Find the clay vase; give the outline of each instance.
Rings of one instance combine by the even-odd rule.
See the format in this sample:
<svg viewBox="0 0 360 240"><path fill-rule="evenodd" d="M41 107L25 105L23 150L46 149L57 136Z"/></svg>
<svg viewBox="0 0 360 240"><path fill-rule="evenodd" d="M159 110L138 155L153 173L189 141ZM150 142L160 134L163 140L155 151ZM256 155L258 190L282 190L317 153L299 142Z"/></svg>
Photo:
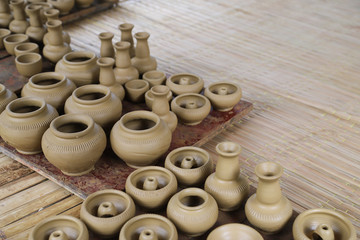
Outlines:
<svg viewBox="0 0 360 240"><path fill-rule="evenodd" d="M30 4L26 6L25 11L26 13L29 17L30 26L27 28L25 33L29 36L30 40L34 41L39 43L43 41L43 38L46 32L46 31L42 23L42 21L40 15L40 11L41 7L39 6Z"/></svg>
<svg viewBox="0 0 360 240"><path fill-rule="evenodd" d="M16 99L17 97L13 92L8 89L2 84L0 82L0 114L4 111L6 107L11 101Z"/></svg>
<svg viewBox="0 0 360 240"><path fill-rule="evenodd" d="M87 8L91 6L91 4L95 1L93 0L75 0L75 3L78 8Z"/></svg>
<svg viewBox="0 0 360 240"><path fill-rule="evenodd" d="M60 12L58 9L55 9L51 8L53 9L48 9L44 11L44 15L47 19L47 21L58 20L59 20L59 16ZM71 40L70 36L67 32L63 31L62 32L63 41L68 44L72 43L71 42ZM44 45L49 44L49 33L46 33L44 36L43 41Z"/></svg>
<svg viewBox="0 0 360 240"><path fill-rule="evenodd" d="M34 228L30 232L28 240L37 240L41 239L58 240L67 240L71 239L82 240L89 240L89 234L87 229L84 223L80 220L72 216L64 215L57 215L59 216L54 216L47 218L36 224Z"/></svg>
<svg viewBox="0 0 360 240"><path fill-rule="evenodd" d="M98 36L101 42L100 51L100 56L103 57L107 57L114 58L115 54L114 49L112 42L112 40L114 36L114 34L110 32L103 32L98 35Z"/></svg>
<svg viewBox="0 0 360 240"><path fill-rule="evenodd" d="M58 116L57 110L50 105L45 103L44 99L38 98L28 97L26 98L22 98L16 99L9 103L4 111L0 115L0 135L7 143L15 148L19 152L23 154L35 154L41 152L41 138L43 134L49 126L52 120Z"/></svg>
<svg viewBox="0 0 360 240"><path fill-rule="evenodd" d="M167 217L174 223L176 227L187 235L193 237L200 236L212 227L216 223L219 213L217 204L214 198L203 190L199 188L186 188L173 196L170 200L167 207Z"/></svg>
<svg viewBox="0 0 360 240"><path fill-rule="evenodd" d="M137 42L135 51L135 55L136 56L131 59L131 64L138 70L140 75L144 74L144 73L152 70L156 70L157 66L157 62L155 58L151 56L150 57L150 52L148 43L148 39L150 36L150 34L146 32L139 32L134 35L134 36L137 40Z"/></svg>
<svg viewBox="0 0 360 240"><path fill-rule="evenodd" d="M55 68L55 72L59 72L64 74L68 78L75 83L77 87L90 84L95 84L99 82L99 67L96 63L97 59L95 53L86 51L80 51L76 52L71 52L64 55L62 59L56 64Z"/></svg>
<svg viewBox="0 0 360 240"><path fill-rule="evenodd" d="M164 168L155 166L151 166L147 167L143 167L138 169L133 172L127 177L125 187L126 191L134 200L137 205L150 210L157 210L166 205L169 200L171 196L175 194L177 190L177 182L176 178L174 174L168 170Z"/></svg>
<svg viewBox="0 0 360 240"><path fill-rule="evenodd" d="M147 81L139 79L135 79L127 82L126 82L124 86L125 86L127 98L130 101L134 103L139 103L144 102L145 98L145 94L149 89L149 84Z"/></svg>
<svg viewBox="0 0 360 240"><path fill-rule="evenodd" d="M116 59L114 71L117 83L124 84L129 81L134 79L138 79L139 77L139 73L137 69L131 65L131 62L129 52L130 46L131 46L129 42L118 42L114 44L114 46L116 51L115 56L115 61Z"/></svg>
<svg viewBox="0 0 360 240"><path fill-rule="evenodd" d="M54 72L44 72L32 76L27 84L26 83L22 89L21 94L22 97L39 97L45 100L45 102L51 105L59 111L57 112L63 112L63 108L66 100L72 93L76 88L75 84L68 79L62 74Z"/></svg>
<svg viewBox="0 0 360 240"><path fill-rule="evenodd" d="M29 42L29 38L27 35L23 34L12 34L10 35L9 35L3 39L4 46L7 52L11 55L15 55L15 53L14 49L17 45L25 42Z"/></svg>
<svg viewBox="0 0 360 240"><path fill-rule="evenodd" d="M218 83L213 83L208 86L205 90L204 94L210 101L214 109L223 112L232 110L235 105L239 102L242 96L242 92L240 87L236 84L228 82L216 82Z"/></svg>
<svg viewBox="0 0 360 240"><path fill-rule="evenodd" d="M136 168L146 166L152 164L167 151L170 146L172 134L166 123L155 114L148 111L139 110L130 112L122 116L120 120L115 124L111 131L110 138L112 148L118 157L119 156L128 166Z"/></svg>
<svg viewBox="0 0 360 240"><path fill-rule="evenodd" d="M183 124L193 126L191 125L196 125L201 123L208 115L210 113L211 107L210 101L204 96L199 94L190 93L188 94L184 94L180 95L173 99L171 103L171 110L176 114L178 118Z"/></svg>
<svg viewBox="0 0 360 240"><path fill-rule="evenodd" d="M22 75L26 77L30 77L42 71L43 64L42 63L42 57L40 54L36 53L25 53L15 58L15 63L17 71Z"/></svg>
<svg viewBox="0 0 360 240"><path fill-rule="evenodd" d="M3 28L0 28L0 50L4 49L4 46L3 39L11 34L11 31L7 29Z"/></svg>
<svg viewBox="0 0 360 240"><path fill-rule="evenodd" d="M14 51L16 57L26 53L39 53L39 48L38 44L31 42L24 42L26 43L22 43L15 46Z"/></svg>
<svg viewBox="0 0 360 240"><path fill-rule="evenodd" d="M290 202L286 197L282 195L279 180L283 172L283 168L278 163L272 162L265 162L258 164L255 168L255 173L259 179L258 187L255 194L252 195L247 201L245 207L245 213L248 220L252 225L268 233L275 233L281 230L289 220L292 214L292 207Z"/></svg>
<svg viewBox="0 0 360 240"><path fill-rule="evenodd" d="M164 72L157 70L151 70L153 71L149 71L143 74L142 79L143 79L149 82L151 89L153 86L162 85L166 80L166 74Z"/></svg>
<svg viewBox="0 0 360 240"><path fill-rule="evenodd" d="M145 102L147 106L150 110L152 109L152 105L154 100L154 97L151 91L149 89L145 94ZM167 101L169 102L171 101L173 96L171 91L169 91L167 95Z"/></svg>
<svg viewBox="0 0 360 240"><path fill-rule="evenodd" d="M55 8L59 10L61 15L65 15L69 13L72 8L73 8L75 4L75 0L47 0L48 3L52 4Z"/></svg>
<svg viewBox="0 0 360 240"><path fill-rule="evenodd" d="M125 96L125 91L122 85L117 82L116 81L113 69L113 66L115 61L113 58L107 57L102 57L97 60L97 64L100 68L99 80L100 84L105 86L109 88L111 92L115 94L120 100L123 100Z"/></svg>
<svg viewBox="0 0 360 240"><path fill-rule="evenodd" d="M143 214L135 217L131 219L127 222L125 224L120 231L119 240L131 240L135 239L144 240L156 240L160 239L169 240L178 240L178 234L176 228L172 222L168 219L160 215L154 214Z"/></svg>
<svg viewBox="0 0 360 240"><path fill-rule="evenodd" d="M58 10L53 8L53 5L47 2L37 2L31 1L31 3L30 2L30 1L27 2L31 4L28 5L40 7L40 17L42 24L45 24L47 20L46 16L45 15L45 11L47 11L51 9L57 10L58 12ZM53 20L55 20L54 18Z"/></svg>
<svg viewBox="0 0 360 240"><path fill-rule="evenodd" d="M114 236L119 234L120 230L125 223L130 219L135 216L135 205L133 201L129 195L121 191L113 189L108 189L95 192L89 195L82 204L80 212L80 217L85 223L88 227L91 230L102 237L107 238Z"/></svg>
<svg viewBox="0 0 360 240"><path fill-rule="evenodd" d="M200 93L202 90L204 86L204 82L202 78L193 74L187 73L180 73L171 76L166 80L166 84L175 95L179 95L189 93Z"/></svg>
<svg viewBox="0 0 360 240"><path fill-rule="evenodd" d="M14 33L19 33L24 34L29 25L29 24L26 19L26 15L24 10L25 6L24 0L11 0L10 3L11 9L12 7L14 19L10 22L9 26L9 30L10 30Z"/></svg>
<svg viewBox="0 0 360 240"><path fill-rule="evenodd" d="M207 240L240 240L238 239L247 240L264 240L260 233L258 232L254 229L246 225L242 224L234 223L229 223L231 224L226 224L219 227L218 227L214 230L208 235Z"/></svg>
<svg viewBox="0 0 360 240"><path fill-rule="evenodd" d="M124 42L128 42L130 43L129 52L130 58L133 58L135 55L135 51L133 39L132 32L133 27L134 29L134 25L130 23L123 23L118 26L118 27L121 32L121 41Z"/></svg>
<svg viewBox="0 0 360 240"><path fill-rule="evenodd" d="M213 169L212 165L212 161L210 157L208 152L200 148L196 147L186 146L188 147L182 147L175 149L168 154L165 161L165 168L169 169L176 177L178 181L179 185L186 187L193 186L201 186L205 181L207 177L211 174Z"/></svg>
<svg viewBox="0 0 360 240"><path fill-rule="evenodd" d="M218 158L215 173L211 174L206 180L205 185L205 190L213 196L216 200L218 204L220 210L225 211L232 211L238 209L240 206L248 196L249 192L249 185L245 177L240 175L239 156L241 149L240 145L232 142L223 142L216 145L216 150L218 154Z"/></svg>
<svg viewBox="0 0 360 240"><path fill-rule="evenodd" d="M11 13L9 5L8 0L0 0L0 28L8 28L10 23L13 19L13 17Z"/></svg>
<svg viewBox="0 0 360 240"><path fill-rule="evenodd" d="M46 23L49 35L48 36L48 44L45 45L43 49L43 56L53 63L56 63L63 58L64 55L72 51L69 45L63 41L62 32L62 22L59 20L51 20Z"/></svg>
<svg viewBox="0 0 360 240"><path fill-rule="evenodd" d="M113 125L120 117L122 113L122 105L121 100L112 93L108 87L100 85L91 84L80 87L73 91L72 95L66 100L64 109L65 113L81 113L86 114L92 117L96 123L103 127L106 132L111 129Z"/></svg>

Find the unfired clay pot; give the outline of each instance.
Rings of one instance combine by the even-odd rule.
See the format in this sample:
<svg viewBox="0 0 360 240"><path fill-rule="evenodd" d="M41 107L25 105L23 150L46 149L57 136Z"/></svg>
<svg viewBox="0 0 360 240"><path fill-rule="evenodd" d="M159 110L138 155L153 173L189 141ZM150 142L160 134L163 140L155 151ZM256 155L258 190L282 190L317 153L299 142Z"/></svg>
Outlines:
<svg viewBox="0 0 360 240"><path fill-rule="evenodd" d="M203 190L199 188L186 188L173 196L170 200L167 207L167 216L176 226L176 227L187 235L193 237L201 235L211 228L216 222L218 217L218 207L214 198Z"/></svg>
<svg viewBox="0 0 360 240"><path fill-rule="evenodd" d="M75 0L75 3L78 8L86 8L91 6L91 4L95 1L93 0Z"/></svg>
<svg viewBox="0 0 360 240"><path fill-rule="evenodd" d="M147 106L150 110L152 109L152 105L154 100L154 96L152 94L150 90L148 90L145 94L145 102ZM169 103L172 99L173 95L171 91L169 91L167 95L167 100Z"/></svg>
<svg viewBox="0 0 360 240"><path fill-rule="evenodd" d="M139 77L139 73L137 69L131 65L131 62L129 52L131 45L129 42L122 41L114 44L115 50L116 50L115 57L116 62L115 63L114 74L115 72L116 81L121 84L125 84L127 82L134 79L138 79Z"/></svg>
<svg viewBox="0 0 360 240"><path fill-rule="evenodd" d="M138 167L146 166L152 164L162 155L167 151L170 146L172 134L166 123L155 114L150 111L136 111L130 112L122 116L120 120L115 124L111 131L110 138L112 148L116 154L130 166L137 168Z"/></svg>
<svg viewBox="0 0 360 240"><path fill-rule="evenodd" d="M144 102L145 98L145 94L149 89L149 84L147 81L139 79L136 79L126 82L124 86L125 86L127 99L134 103L139 103Z"/></svg>
<svg viewBox="0 0 360 240"><path fill-rule="evenodd" d="M58 20L59 20L59 16L60 12L58 9L51 8L44 11L44 17L45 15L47 21ZM71 43L71 39L69 34L67 32L63 31L62 32L63 41L69 45ZM46 33L44 36L43 41L44 45L49 44L49 33Z"/></svg>
<svg viewBox="0 0 360 240"><path fill-rule="evenodd" d="M3 39L11 34L11 31L7 29L3 28L0 28L0 50L4 49L4 46Z"/></svg>
<svg viewBox="0 0 360 240"><path fill-rule="evenodd" d="M42 63L42 57L40 54L36 53L25 53L15 58L15 62L16 68L20 74L26 77L30 77L42 71L43 64Z"/></svg>
<svg viewBox="0 0 360 240"><path fill-rule="evenodd" d="M39 43L43 41L44 33L45 35L46 31L43 25L40 14L41 6L30 4L25 7L25 11L26 13L29 17L30 26L26 29L26 35L28 35L31 40Z"/></svg>
<svg viewBox="0 0 360 240"><path fill-rule="evenodd" d="M282 195L279 180L283 172L283 168L278 163L272 162L264 162L257 165L255 169L255 173L259 179L258 187L255 194L252 195L247 201L245 207L245 213L247 218L251 224L264 231L270 233L274 233L279 231L283 228L290 218L292 214L292 207L290 202L286 197Z"/></svg>
<svg viewBox="0 0 360 240"><path fill-rule="evenodd" d="M0 114L4 111L6 107L11 101L16 99L17 97L13 92L8 89L2 84L0 84Z"/></svg>
<svg viewBox="0 0 360 240"><path fill-rule="evenodd" d="M57 240L68 240L72 239L81 240L89 240L89 234L87 229L84 223L80 220L72 216L64 215L60 215L58 216L54 216L47 218L43 220L37 224L35 226L30 233L28 240L38 240L42 239Z"/></svg>
<svg viewBox="0 0 360 240"><path fill-rule="evenodd" d="M43 134L49 126L52 120L58 116L57 110L50 105L45 103L44 99L31 97L22 98L16 99L9 103L4 111L0 115L0 135L7 143L15 148L19 152L23 154L35 154L41 152L41 139Z"/></svg>
<svg viewBox="0 0 360 240"><path fill-rule="evenodd" d="M210 101L214 109L218 110L219 111L230 111L240 100L242 96L242 92L240 87L236 84L228 82L216 82L218 83L213 83L208 86L205 90L204 94Z"/></svg>
<svg viewBox="0 0 360 240"><path fill-rule="evenodd" d="M136 204L147 209L156 210L166 205L172 195L176 193L177 187L177 182L176 178L174 174L168 170L164 168L155 166L150 166L137 169L128 176L125 187L126 191L134 200Z"/></svg>
<svg viewBox="0 0 360 240"><path fill-rule="evenodd" d="M59 16L59 10L53 8L53 5L47 2L37 2L31 1L31 3L27 5L30 6L28 5L35 6L41 7L40 8L40 17L42 24L45 24L47 20L46 16L45 15L45 11L48 11L52 9L57 11ZM56 18L50 20L53 20L58 19L58 17ZM28 3L30 2L29 0Z"/></svg>
<svg viewBox="0 0 360 240"><path fill-rule="evenodd" d="M212 173L212 161L207 151L197 147L188 146L186 147L182 147L175 149L168 154L165 161L165 168L169 169L176 177L180 185L185 186L199 186L203 184L208 176Z"/></svg>
<svg viewBox="0 0 360 240"><path fill-rule="evenodd" d="M10 30L14 33L24 34L29 25L29 23L26 19L26 15L24 10L25 6L25 4L24 0L10 0L10 5L12 9L14 18L10 23L9 26L9 30Z"/></svg>
<svg viewBox="0 0 360 240"><path fill-rule="evenodd" d="M29 42L29 36L28 36L24 34L12 34L7 36L3 39L3 43L7 52L11 55L15 55L15 51L14 50L15 46L16 46L21 43L28 42Z"/></svg>
<svg viewBox="0 0 360 240"><path fill-rule="evenodd" d="M64 15L69 13L72 8L73 8L75 4L75 0L47 0L47 2L51 3L55 8L59 10L61 15Z"/></svg>
<svg viewBox="0 0 360 240"><path fill-rule="evenodd" d="M193 74L187 73L180 73L171 76L166 80L166 84L175 95L179 95L187 93L200 93L202 90L204 86L204 82L202 78Z"/></svg>
<svg viewBox="0 0 360 240"><path fill-rule="evenodd" d="M0 28L8 28L9 24L13 19L13 17L11 13L8 0L0 0Z"/></svg>
<svg viewBox="0 0 360 240"><path fill-rule="evenodd" d="M31 42L24 42L26 43L22 43L15 46L14 50L15 56L18 56L27 53L39 53L39 48L38 44Z"/></svg>
<svg viewBox="0 0 360 240"><path fill-rule="evenodd" d="M162 85L166 80L166 74L164 72L157 70L153 70L151 71L145 72L141 78L149 82L151 89L154 86L158 85Z"/></svg>
<svg viewBox="0 0 360 240"><path fill-rule="evenodd" d="M103 32L98 35L98 36L101 42L100 49L100 56L103 57L107 57L114 58L115 54L114 48L112 42L112 40L114 36L114 34L110 32Z"/></svg>
<svg viewBox="0 0 360 240"><path fill-rule="evenodd" d="M135 215L135 205L133 201L129 195L124 192L118 190L110 189L95 192L91 194L86 198L81 207L80 213L80 217L86 224L90 230L101 236L106 238L114 236L119 234L120 230L125 223Z"/></svg>
<svg viewBox="0 0 360 240"><path fill-rule="evenodd" d="M138 70L141 75L147 72L152 70L156 70L157 66L157 62L155 58L151 56L150 57L150 52L148 43L148 39L150 36L150 34L146 32L139 32L134 35L134 36L137 40L137 42L135 50L135 56L131 60L132 65Z"/></svg>
<svg viewBox="0 0 360 240"><path fill-rule="evenodd" d="M135 55L135 51L133 39L132 32L133 27L134 29L134 25L130 23L123 23L118 26L118 27L121 32L121 41L124 42L128 42L130 43L129 52L130 58L133 58Z"/></svg>
<svg viewBox="0 0 360 240"><path fill-rule="evenodd" d="M234 223L229 223L231 224L226 224L219 227L212 231L207 238L207 240L237 240L241 239L242 240L264 240L260 233L258 232L254 229L246 225L242 224Z"/></svg>

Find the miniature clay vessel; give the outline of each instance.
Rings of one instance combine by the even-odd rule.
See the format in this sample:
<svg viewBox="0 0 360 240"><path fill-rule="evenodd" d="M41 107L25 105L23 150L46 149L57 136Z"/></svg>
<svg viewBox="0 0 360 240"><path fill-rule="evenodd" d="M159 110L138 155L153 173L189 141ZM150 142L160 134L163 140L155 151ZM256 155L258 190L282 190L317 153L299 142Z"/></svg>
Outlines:
<svg viewBox="0 0 360 240"><path fill-rule="evenodd" d="M35 226L30 233L28 240L37 240L41 239L58 240L68 240L72 239L81 240L89 240L89 234L87 229L84 223L80 220L72 216L64 215L57 215L59 216L54 216L47 218L43 220L37 224Z"/></svg>
<svg viewBox="0 0 360 240"><path fill-rule="evenodd" d="M25 53L15 58L15 62L16 68L20 74L26 77L30 77L42 71L42 57L40 54L36 53Z"/></svg>
<svg viewBox="0 0 360 240"><path fill-rule="evenodd" d="M30 40L41 43L46 32L46 31L43 25L40 14L41 6L31 4L26 6L25 11L26 13L29 17L30 26L27 28L25 33L29 36Z"/></svg>
<svg viewBox="0 0 360 240"><path fill-rule="evenodd" d="M349 220L344 215L339 212L333 210L327 209L320 209L312 209L305 211L299 215L298 215L293 224L293 234L294 240L317 240L321 239L326 240L353 240L357 239L356 232L355 228Z"/></svg>
<svg viewBox="0 0 360 240"><path fill-rule="evenodd" d="M231 224L226 224L219 227L218 227L214 230L208 235L207 240L240 240L238 239L245 240L264 240L260 233L258 232L254 229L246 225L242 224L234 223L229 223Z"/></svg>
<svg viewBox="0 0 360 240"><path fill-rule="evenodd" d="M240 87L236 84L228 82L216 82L218 83L213 83L208 86L205 90L204 94L210 101L214 109L218 110L219 111L230 111L240 100L242 96L242 92Z"/></svg>
<svg viewBox="0 0 360 240"><path fill-rule="evenodd" d="M180 73L171 76L166 80L166 84L175 95L179 95L187 93L200 93L202 90L204 86L204 82L202 78L193 74L185 73Z"/></svg>
<svg viewBox="0 0 360 240"><path fill-rule="evenodd" d="M283 228L290 218L292 214L292 207L290 202L286 197L282 195L279 180L283 172L283 168L278 163L272 162L264 162L259 164L255 168L255 173L259 179L258 187L255 194L252 195L247 201L245 207L245 213L248 220L252 225L266 232L271 233L277 232Z"/></svg>
<svg viewBox="0 0 360 240"><path fill-rule="evenodd" d="M239 157L241 150L241 146L236 143L232 142L224 142L217 144L216 149L218 154L218 158L215 173L213 173L206 179L205 186L205 190L213 196L216 200L218 204L220 210L225 211L232 211L238 209L240 206L248 196L249 192L249 185L245 177L240 175Z"/></svg>
<svg viewBox="0 0 360 240"><path fill-rule="evenodd" d="M107 57L102 57L97 60L97 64L100 68L99 80L100 84L106 86L121 100L123 100L125 96L125 91L122 85L116 81L113 69L113 66L115 61L113 58Z"/></svg>
<svg viewBox="0 0 360 240"><path fill-rule="evenodd" d="M151 71L145 72L141 78L149 82L151 89L154 86L158 85L162 85L166 80L166 74L164 72L157 70L153 70Z"/></svg>
<svg viewBox="0 0 360 240"><path fill-rule="evenodd" d="M0 50L4 49L4 46L3 39L11 34L11 31L7 29L3 28L0 28Z"/></svg>
<svg viewBox="0 0 360 240"><path fill-rule="evenodd" d="M76 52L71 52L63 56L63 58L57 63L55 67L55 71L62 73L68 78L75 83L77 87L89 84L93 84L98 83L99 79L99 67L96 63L97 59L95 53L86 51L80 51Z"/></svg>
<svg viewBox="0 0 360 240"><path fill-rule="evenodd" d="M29 23L26 19L26 15L24 10L25 6L25 4L24 0L10 0L10 5L12 9L14 18L10 23L9 26L9 30L10 30L14 33L19 33L24 34L29 25Z"/></svg>
<svg viewBox="0 0 360 240"><path fill-rule="evenodd" d="M169 103L167 99L168 94L170 91L168 87L163 85L159 85L151 88L151 92L154 99L152 105L152 112L156 113L159 117L167 123L169 127L172 132L176 129L178 121L176 115L171 111L170 110Z"/></svg>
<svg viewBox="0 0 360 240"><path fill-rule="evenodd" d="M122 228L119 236L119 240L131 240L136 239L143 240L155 240L159 239L170 240L178 240L178 234L176 228L172 222L168 219L160 215L154 214L143 214L135 217L129 220Z"/></svg>
<svg viewBox="0 0 360 240"><path fill-rule="evenodd" d="M115 54L114 48L112 42L112 40L114 36L114 34L110 32L103 32L98 35L98 36L101 42L100 51L100 56L103 57L107 57L114 58Z"/></svg>
<svg viewBox="0 0 360 240"><path fill-rule="evenodd" d="M41 152L41 138L43 134L49 126L52 120L58 116L57 110L50 105L45 103L44 99L31 97L22 98L16 99L9 103L4 111L0 114L0 135L7 143L15 148L19 152L23 154L33 154Z"/></svg>
<svg viewBox="0 0 360 240"><path fill-rule="evenodd" d="M152 109L152 105L154 100L154 96L152 94L150 90L148 90L145 94L145 102L147 106L150 110ZM169 102L171 101L173 96L171 91L169 91L167 95L167 101Z"/></svg>
<svg viewBox="0 0 360 240"><path fill-rule="evenodd" d="M180 121L186 125L196 125L202 122L202 120L206 118L210 112L211 108L210 102L205 96L198 94L192 93L184 94L180 95L173 99L171 103L171 109L177 116Z"/></svg>
<svg viewBox="0 0 360 240"><path fill-rule="evenodd" d="M75 5L79 8L86 8L91 6L91 4L95 1L93 0L75 0Z"/></svg>
<svg viewBox="0 0 360 240"><path fill-rule="evenodd" d="M2 84L0 82L0 114L4 111L6 107L11 101L16 99L17 97L13 92L8 89Z"/></svg>
<svg viewBox="0 0 360 240"><path fill-rule="evenodd" d="M15 56L19 56L26 53L39 53L39 48L38 44L31 42L24 42L26 43L22 43L15 46L14 50Z"/></svg>
<svg viewBox="0 0 360 240"><path fill-rule="evenodd" d="M45 11L47 11L51 9L58 11L59 14L59 10L53 8L53 5L47 2L33 2L32 0L31 4L28 0L28 6L36 6L40 7L40 17L42 24L45 24L47 20L47 17L45 15ZM53 19L51 20L55 20L57 19Z"/></svg>
<svg viewBox="0 0 360 240"><path fill-rule="evenodd" d="M114 46L116 51L115 56L115 61L116 59L114 71L117 83L124 84L129 81L134 79L138 79L139 77L139 73L137 69L131 65L131 62L129 52L131 45L129 42L118 42L114 44Z"/></svg>
<svg viewBox="0 0 360 240"><path fill-rule="evenodd" d="M6 51L11 55L15 55L15 51L14 50L15 46L21 43L28 42L29 42L29 36L28 36L24 34L11 34L4 38L3 41Z"/></svg>
<svg viewBox="0 0 360 240"><path fill-rule="evenodd" d="M52 4L55 8L59 10L61 15L65 15L69 13L72 8L73 8L75 4L75 0L47 0L48 3Z"/></svg>
<svg viewBox="0 0 360 240"><path fill-rule="evenodd" d="M167 204L172 195L176 194L177 186L177 182L176 178L174 174L168 170L164 168L156 166L149 166L140 168L131 173L126 180L125 188L127 193L131 196L137 205L143 207L147 209L155 210L159 209Z"/></svg>
<svg viewBox="0 0 360 240"><path fill-rule="evenodd" d="M200 236L212 227L216 223L219 213L217 204L214 198L209 194L203 190L199 188L186 188L173 196L170 200L167 207L167 217L174 223L176 227L187 235L193 237Z"/></svg>
<svg viewBox="0 0 360 240"><path fill-rule="evenodd" d="M30 96L35 97L39 97L45 100L45 102L51 105L56 108L58 112L62 112L66 100L72 93L76 88L75 84L65 77L63 74L54 72L44 72L32 76L27 84L24 85L21 92L21 96L24 97Z"/></svg>
<svg viewBox="0 0 360 240"><path fill-rule="evenodd" d="M127 99L134 103L139 103L144 102L145 98L145 94L149 89L149 84L147 81L139 79L133 79L135 80L131 80L125 83L125 86Z"/></svg>
<svg viewBox="0 0 360 240"><path fill-rule="evenodd" d="M132 30L134 27L134 25L130 23L123 23L118 26L118 27L121 32L121 41L124 42L128 42L130 43L129 52L130 58L136 57L135 56L135 51L133 38L132 34Z"/></svg>
<svg viewBox="0 0 360 240"><path fill-rule="evenodd" d="M112 148L118 157L119 156L128 165L135 168L149 165L154 163L162 155L167 151L170 146L172 134L166 123L155 114L151 112L141 110L139 111L133 111L123 115L119 121L114 126L111 131L110 138Z"/></svg>
<svg viewBox="0 0 360 240"><path fill-rule="evenodd" d="M150 57L150 52L148 43L148 39L150 36L150 34L146 32L139 32L134 34L134 36L137 40L137 42L135 50L135 55L136 56L131 59L131 64L138 70L140 75L144 74L144 73L152 70L156 70L157 66L157 62L155 58L151 56Z"/></svg>
<svg viewBox="0 0 360 240"><path fill-rule="evenodd" d="M11 13L9 5L8 0L0 0L0 28L8 28L10 23L13 19L13 17Z"/></svg>
<svg viewBox="0 0 360 240"><path fill-rule="evenodd" d="M65 113L80 113L87 114L93 118L96 123L103 127L105 131L110 130L114 123L119 120L122 113L122 105L121 100L112 93L108 87L100 85L91 84L80 87L73 91L72 95L66 100L64 109Z"/></svg>
<svg viewBox="0 0 360 240"><path fill-rule="evenodd" d="M86 198L81 207L80 214L80 218L84 221L88 228L100 236L108 238L119 234L120 230L125 223L130 219L135 216L135 205L133 201L129 195L124 192L118 190L112 189L108 189L95 192L91 194Z"/></svg>
<svg viewBox="0 0 360 240"><path fill-rule="evenodd" d="M55 9L51 8L53 9L48 9L44 11L44 15L47 19L47 21L58 20L59 20L59 16L60 12L58 9ZM63 41L68 44L72 43L71 42L71 39L69 34L67 32L63 31L62 32ZM49 33L46 33L44 36L43 41L44 45L49 44Z"/></svg>
<svg viewBox="0 0 360 240"><path fill-rule="evenodd" d="M202 149L197 147L188 146L186 147L182 147L175 149L168 154L165 161L165 168L169 169L176 177L178 181L179 185L186 186L199 186L203 184L208 176L212 173L213 168L211 159L208 152Z"/></svg>

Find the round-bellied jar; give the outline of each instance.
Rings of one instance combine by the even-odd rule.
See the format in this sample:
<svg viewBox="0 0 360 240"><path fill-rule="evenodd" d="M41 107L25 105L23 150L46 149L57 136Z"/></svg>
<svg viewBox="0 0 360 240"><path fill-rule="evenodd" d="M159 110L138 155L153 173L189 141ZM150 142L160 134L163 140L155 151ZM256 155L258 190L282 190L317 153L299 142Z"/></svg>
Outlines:
<svg viewBox="0 0 360 240"><path fill-rule="evenodd" d="M13 92L8 89L2 84L0 84L0 114L4 111L6 107L9 103L17 98L17 97Z"/></svg>
<svg viewBox="0 0 360 240"><path fill-rule="evenodd" d="M219 111L230 111L240 100L242 96L242 92L240 87L237 84L229 82L217 82L209 85L205 90L204 94L210 101L214 109L215 109Z"/></svg>
<svg viewBox="0 0 360 240"><path fill-rule="evenodd" d="M179 95L189 93L200 93L202 90L204 86L204 82L202 78L193 74L187 73L178 73L180 74L175 74L171 76L166 80L166 84L175 95Z"/></svg>

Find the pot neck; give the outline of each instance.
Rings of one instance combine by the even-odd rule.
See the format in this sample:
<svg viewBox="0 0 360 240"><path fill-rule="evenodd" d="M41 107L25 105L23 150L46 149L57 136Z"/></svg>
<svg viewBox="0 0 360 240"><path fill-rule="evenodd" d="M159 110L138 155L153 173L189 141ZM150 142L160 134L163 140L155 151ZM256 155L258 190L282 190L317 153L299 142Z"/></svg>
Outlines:
<svg viewBox="0 0 360 240"><path fill-rule="evenodd" d="M282 174L283 170L279 164L271 162L264 162L266 163L261 163L257 165L255 169L255 173L258 177L259 181L258 186L256 193L256 197L258 201L264 204L274 204L281 200L282 195L279 180Z"/></svg>
<svg viewBox="0 0 360 240"><path fill-rule="evenodd" d="M132 47L133 43L132 30L134 27L134 25L129 23L124 23L119 25L119 29L121 32L121 41L129 42L131 45Z"/></svg>
<svg viewBox="0 0 360 240"><path fill-rule="evenodd" d="M130 43L128 42L120 41L122 42L116 42L114 46L116 51L115 56L115 64L117 68L129 68L131 65L130 53L129 51L130 47Z"/></svg>
<svg viewBox="0 0 360 240"><path fill-rule="evenodd" d="M24 1L22 0L11 0L10 3L10 4L13 8L13 12L14 18L15 20L26 21L26 15L24 9Z"/></svg>
<svg viewBox="0 0 360 240"><path fill-rule="evenodd" d="M66 77L62 74L55 72L43 72L45 73L40 73L35 75L30 78L28 83L29 85L30 86L37 89L51 89L56 88L65 84L66 82ZM54 80L56 81L55 83L43 84L38 84L41 82Z"/></svg>
<svg viewBox="0 0 360 240"><path fill-rule="evenodd" d="M159 239L156 232L154 230L150 229L145 229L140 233L139 240L157 240Z"/></svg>
<svg viewBox="0 0 360 240"><path fill-rule="evenodd" d="M133 134L143 134L150 133L154 131L159 127L161 122L160 118L156 114L149 111L141 110L137 111L130 112L124 115L120 120L120 127L126 132ZM126 124L134 120L147 120L151 121L155 123L154 125L148 128L139 130L132 129L127 127Z"/></svg>
<svg viewBox="0 0 360 240"><path fill-rule="evenodd" d="M0 0L0 13L6 13L10 14L11 10L10 12L10 8L7 0Z"/></svg>
<svg viewBox="0 0 360 240"><path fill-rule="evenodd" d="M31 4L26 7L26 13L28 14L29 18L30 26L35 27L41 27L43 26L42 23L40 16L40 11L41 7L40 6L32 5Z"/></svg>
<svg viewBox="0 0 360 240"><path fill-rule="evenodd" d="M188 211L197 211L204 208L209 200L209 196L208 195L204 190L197 188L187 188L178 193L178 197L176 199L176 204L182 209L184 209ZM195 199L195 201L193 200L191 199Z"/></svg>
<svg viewBox="0 0 360 240"><path fill-rule="evenodd" d="M49 34L49 43L52 45L56 45L56 46L64 44L62 34L62 22L59 20L51 20L46 23L46 24Z"/></svg>
<svg viewBox="0 0 360 240"><path fill-rule="evenodd" d="M140 32L135 34L135 38L137 39L137 42L135 50L135 54L137 58L146 58L150 57L150 52L148 44L148 39L150 35L148 33L144 32Z"/></svg>
<svg viewBox="0 0 360 240"><path fill-rule="evenodd" d="M97 60L97 64L100 68L99 79L99 81L101 85L109 86L113 86L116 82L115 73L114 75L113 67L114 63L114 59L109 57L102 57Z"/></svg>
<svg viewBox="0 0 360 240"><path fill-rule="evenodd" d="M241 149L240 145L237 144L232 142L221 142L223 143L219 143L216 147L216 150L218 154L218 158L216 167L215 176L220 179L225 181L229 181L236 180L238 177L240 171L239 156Z"/></svg>
<svg viewBox="0 0 360 240"><path fill-rule="evenodd" d="M55 135L60 138L67 139L77 139L84 136L89 134L94 128L95 123L93 119L89 116L84 114L67 114L59 117L58 117L52 121L50 125L50 129L54 135Z"/></svg>

